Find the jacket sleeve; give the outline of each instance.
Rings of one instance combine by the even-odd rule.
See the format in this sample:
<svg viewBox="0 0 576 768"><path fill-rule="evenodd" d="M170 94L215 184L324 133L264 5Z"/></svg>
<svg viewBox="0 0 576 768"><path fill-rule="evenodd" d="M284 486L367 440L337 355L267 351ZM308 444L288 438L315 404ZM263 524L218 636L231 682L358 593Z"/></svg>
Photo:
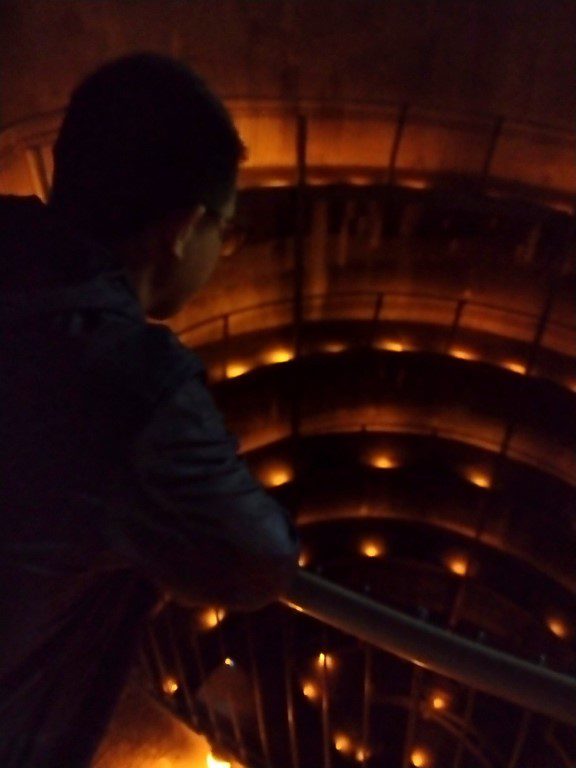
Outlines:
<svg viewBox="0 0 576 768"><path fill-rule="evenodd" d="M210 603L224 607L253 609L260 607L282 595L290 584L297 566L298 548L296 533L287 513L253 478L236 451L236 442L226 431L221 417L199 374L186 379L155 412L150 422L136 438L128 461L127 498L116 506L110 522L114 549L144 576L163 588L176 600L185 604Z"/></svg>

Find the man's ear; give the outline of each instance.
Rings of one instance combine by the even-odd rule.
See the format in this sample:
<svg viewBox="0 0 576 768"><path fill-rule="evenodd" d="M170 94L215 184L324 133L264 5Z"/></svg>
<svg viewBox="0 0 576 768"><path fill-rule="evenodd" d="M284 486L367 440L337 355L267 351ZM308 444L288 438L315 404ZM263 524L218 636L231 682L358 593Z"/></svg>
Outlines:
<svg viewBox="0 0 576 768"><path fill-rule="evenodd" d="M206 213L206 206L199 204L186 214L175 216L172 225L169 235L173 252L176 258L181 261L184 258L186 250L185 246L194 235L195 231L199 226Z"/></svg>

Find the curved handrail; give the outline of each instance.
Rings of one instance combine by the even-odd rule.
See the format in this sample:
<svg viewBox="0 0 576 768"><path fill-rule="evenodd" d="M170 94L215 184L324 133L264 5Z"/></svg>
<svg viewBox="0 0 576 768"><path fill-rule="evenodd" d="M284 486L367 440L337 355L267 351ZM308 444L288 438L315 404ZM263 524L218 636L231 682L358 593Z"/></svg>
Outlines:
<svg viewBox="0 0 576 768"><path fill-rule="evenodd" d="M568 724L576 725L576 679L544 668L474 642L406 615L300 569L283 602L333 627L395 655L489 694Z"/></svg>

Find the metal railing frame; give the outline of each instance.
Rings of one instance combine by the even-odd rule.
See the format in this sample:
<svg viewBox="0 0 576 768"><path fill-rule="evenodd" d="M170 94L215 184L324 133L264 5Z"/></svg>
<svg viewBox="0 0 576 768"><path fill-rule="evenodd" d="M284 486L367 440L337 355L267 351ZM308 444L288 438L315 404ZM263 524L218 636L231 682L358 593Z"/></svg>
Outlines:
<svg viewBox="0 0 576 768"><path fill-rule="evenodd" d="M576 726L576 679L536 665L497 650L479 644L404 614L300 569L290 589L283 600L285 604L345 633L353 636L371 645L478 690L567 724Z"/></svg>

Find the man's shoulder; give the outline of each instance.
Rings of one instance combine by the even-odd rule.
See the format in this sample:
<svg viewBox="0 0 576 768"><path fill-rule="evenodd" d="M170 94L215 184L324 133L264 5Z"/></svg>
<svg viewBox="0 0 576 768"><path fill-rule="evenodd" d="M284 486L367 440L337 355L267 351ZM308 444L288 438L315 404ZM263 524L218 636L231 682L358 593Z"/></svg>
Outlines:
<svg viewBox="0 0 576 768"><path fill-rule="evenodd" d="M84 352L84 366L89 375L105 386L122 391L127 395L150 407L157 405L169 394L177 389L186 381L194 377L204 378L204 368L200 359L190 350L183 346L175 334L166 325L156 324L103 311L99 318Z"/></svg>

